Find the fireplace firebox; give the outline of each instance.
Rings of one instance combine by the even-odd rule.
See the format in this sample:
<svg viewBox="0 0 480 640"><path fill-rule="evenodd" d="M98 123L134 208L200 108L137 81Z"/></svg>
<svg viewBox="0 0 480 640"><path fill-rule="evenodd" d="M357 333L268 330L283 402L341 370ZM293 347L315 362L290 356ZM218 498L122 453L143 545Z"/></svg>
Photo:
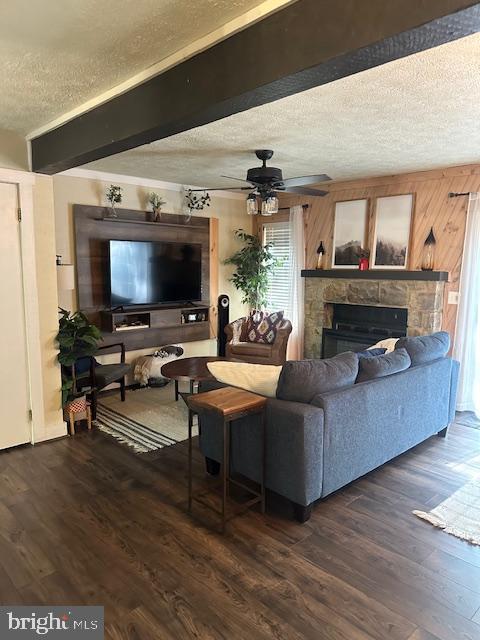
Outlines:
<svg viewBox="0 0 480 640"><path fill-rule="evenodd" d="M324 328L322 334L322 358L328 358L346 351L360 351L385 338L406 336L407 330L407 323L408 311L404 308L382 307L361 305L333 304L332 328Z"/></svg>

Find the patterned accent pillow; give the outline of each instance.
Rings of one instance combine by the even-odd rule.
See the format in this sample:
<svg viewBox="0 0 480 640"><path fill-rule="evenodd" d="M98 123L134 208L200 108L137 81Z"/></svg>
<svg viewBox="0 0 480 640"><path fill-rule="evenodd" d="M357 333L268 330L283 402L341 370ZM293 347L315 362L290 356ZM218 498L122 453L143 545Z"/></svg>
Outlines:
<svg viewBox="0 0 480 640"><path fill-rule="evenodd" d="M266 344L273 344L276 338L277 332L283 320L284 311L278 311L270 314L266 312L253 310L250 314L247 321L247 342Z"/></svg>

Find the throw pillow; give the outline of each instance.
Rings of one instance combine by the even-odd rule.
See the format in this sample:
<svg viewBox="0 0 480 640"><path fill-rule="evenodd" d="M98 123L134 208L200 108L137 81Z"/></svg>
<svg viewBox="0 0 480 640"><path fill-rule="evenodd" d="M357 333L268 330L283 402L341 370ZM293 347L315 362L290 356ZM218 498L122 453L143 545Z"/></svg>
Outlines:
<svg viewBox="0 0 480 640"><path fill-rule="evenodd" d="M243 389L269 397L275 397L279 378L282 366L268 365L236 362L219 361L207 363L208 369L217 380L226 384Z"/></svg>
<svg viewBox="0 0 480 640"><path fill-rule="evenodd" d="M346 352L329 359L317 360L287 361L283 366L277 389L277 398L284 400L306 403L311 403L315 396L321 393L334 390L354 384L358 371L358 359L356 354L352 352Z"/></svg>
<svg viewBox="0 0 480 640"><path fill-rule="evenodd" d="M450 346L450 335L446 332L442 331L430 335L411 337L404 337L399 339L395 347L396 349L405 348L411 359L412 365L417 365L427 363L440 358L445 357L449 350Z"/></svg>
<svg viewBox="0 0 480 640"><path fill-rule="evenodd" d="M379 348L385 348L387 353L392 352L395 348L395 346L398 340L398 338L387 338L382 340L381 340L374 345L368 348L369 350Z"/></svg>
<svg viewBox="0 0 480 640"><path fill-rule="evenodd" d="M278 330L283 320L284 311L269 313L261 311L252 311L247 320L247 340L253 343L274 344Z"/></svg>
<svg viewBox="0 0 480 640"><path fill-rule="evenodd" d="M392 352L381 355L359 359L359 371L356 382L362 382L391 375L400 372L409 368L411 364L410 356L405 349L399 348Z"/></svg>

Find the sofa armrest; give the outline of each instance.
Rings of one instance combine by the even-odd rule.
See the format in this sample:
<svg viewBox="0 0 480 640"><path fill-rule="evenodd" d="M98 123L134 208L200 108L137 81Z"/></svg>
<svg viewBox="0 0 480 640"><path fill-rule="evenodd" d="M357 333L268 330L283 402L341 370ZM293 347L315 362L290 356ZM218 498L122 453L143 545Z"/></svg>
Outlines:
<svg viewBox="0 0 480 640"><path fill-rule="evenodd" d="M323 430L323 410L315 406L269 398L267 402L266 421L267 452L266 457L266 487L305 507L320 497L322 488ZM260 480L261 458L261 416L252 415L233 422L231 433L231 469L257 482ZM223 431L221 418L210 412L205 412L200 415L201 428L200 447L203 454L221 463L223 454Z"/></svg>
<svg viewBox="0 0 480 640"><path fill-rule="evenodd" d="M268 399L267 404L267 475L272 481L270 488L296 503L307 506L319 498L322 492L323 464L324 411L313 405L274 399Z"/></svg>
<svg viewBox="0 0 480 640"><path fill-rule="evenodd" d="M453 423L455 419L458 385L460 367L460 363L456 360L452 359L452 364L450 386L449 418L449 423Z"/></svg>
<svg viewBox="0 0 480 640"><path fill-rule="evenodd" d="M290 335L292 331L292 323L288 320L284 320L281 325L277 332L274 344L272 346L272 363L279 364L284 364L286 360L286 354L288 342Z"/></svg>
<svg viewBox="0 0 480 640"><path fill-rule="evenodd" d="M227 337L227 343L237 343L241 341L243 328L246 318L242 317L226 325L224 330Z"/></svg>

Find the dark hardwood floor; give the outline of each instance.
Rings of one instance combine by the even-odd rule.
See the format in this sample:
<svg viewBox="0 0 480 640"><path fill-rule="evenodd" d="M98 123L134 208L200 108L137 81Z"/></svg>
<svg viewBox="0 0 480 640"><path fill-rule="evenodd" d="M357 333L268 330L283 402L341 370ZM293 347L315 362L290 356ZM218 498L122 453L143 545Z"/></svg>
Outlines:
<svg viewBox="0 0 480 640"><path fill-rule="evenodd" d="M225 537L215 531L217 520L205 507L195 506L195 520L186 515L186 450L184 444L139 457L98 431L36 446L20 448L0 454L0 603L7 604L94 604L106 606L106 638L117 640L181 639L185 638L359 640L480 640L480 549L446 534L411 515L412 508L431 509L480 471L480 431L454 424L445 440L435 437L315 506L311 520L303 526L291 520L290 506L278 497L268 496L266 517L252 511L231 521ZM195 463L197 489L202 482L207 489L213 481L205 477L203 461L198 454Z"/></svg>

